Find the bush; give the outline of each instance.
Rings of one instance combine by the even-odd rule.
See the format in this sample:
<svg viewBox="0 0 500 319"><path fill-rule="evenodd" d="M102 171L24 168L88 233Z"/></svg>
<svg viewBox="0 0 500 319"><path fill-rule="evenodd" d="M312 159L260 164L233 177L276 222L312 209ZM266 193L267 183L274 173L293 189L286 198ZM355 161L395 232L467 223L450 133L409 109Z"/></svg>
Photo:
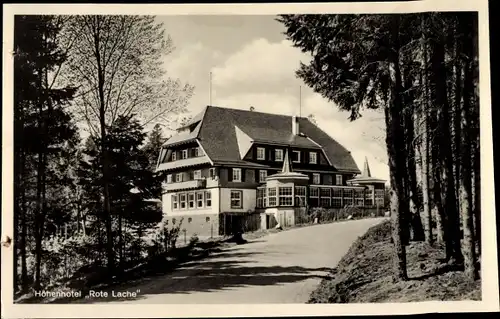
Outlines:
<svg viewBox="0 0 500 319"><path fill-rule="evenodd" d="M189 246L193 246L199 242L199 236L198 238L197 234L193 234L190 238L189 242Z"/></svg>

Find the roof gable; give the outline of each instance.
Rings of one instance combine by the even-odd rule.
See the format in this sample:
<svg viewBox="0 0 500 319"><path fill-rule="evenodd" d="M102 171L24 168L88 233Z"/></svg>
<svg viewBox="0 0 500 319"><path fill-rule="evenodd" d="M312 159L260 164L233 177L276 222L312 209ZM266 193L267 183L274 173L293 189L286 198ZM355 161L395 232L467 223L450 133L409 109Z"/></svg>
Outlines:
<svg viewBox="0 0 500 319"><path fill-rule="evenodd" d="M238 126L234 126L238 145L238 147L240 154L240 158L244 158L246 154L250 149L254 140L239 128Z"/></svg>

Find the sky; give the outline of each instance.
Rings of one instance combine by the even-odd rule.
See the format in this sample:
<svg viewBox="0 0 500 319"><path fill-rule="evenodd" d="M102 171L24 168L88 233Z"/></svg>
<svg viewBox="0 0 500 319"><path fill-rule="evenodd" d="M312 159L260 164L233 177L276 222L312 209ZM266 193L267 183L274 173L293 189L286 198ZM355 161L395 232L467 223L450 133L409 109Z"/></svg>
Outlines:
<svg viewBox="0 0 500 319"><path fill-rule="evenodd" d="M166 32L172 39L175 50L164 58L164 65L168 76L177 78L194 86L194 95L189 102L188 109L189 114L196 114L209 104L228 108L247 109L253 106L256 111L281 114L306 116L313 114L318 126L336 140L350 150L361 171L366 156L369 162L372 176L389 180L389 175L383 130L385 126L382 112L370 110L363 111L361 118L352 122L348 120L349 113L338 109L336 105L314 92L294 75L301 61L307 63L311 58L290 44L283 34L284 26L275 20L275 16L233 16L208 16L181 15L177 16L157 16L157 21L163 23ZM212 72L212 91L210 104L210 72Z"/></svg>

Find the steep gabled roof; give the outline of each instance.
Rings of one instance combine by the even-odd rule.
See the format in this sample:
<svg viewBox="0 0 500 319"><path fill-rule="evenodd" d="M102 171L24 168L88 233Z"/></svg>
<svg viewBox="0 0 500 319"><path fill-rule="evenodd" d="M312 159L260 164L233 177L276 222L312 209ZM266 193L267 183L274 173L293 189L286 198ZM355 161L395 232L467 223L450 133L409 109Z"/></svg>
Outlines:
<svg viewBox="0 0 500 319"><path fill-rule="evenodd" d="M278 144L309 148L322 148L333 167L340 171L347 171L355 173L361 173L348 150L319 128L305 118L299 118L299 132L307 136L297 136L292 133L292 117L290 116L210 106L204 110L203 118L196 128L197 137L210 159L215 163L244 164L238 145L237 130L241 131L255 142ZM193 138L193 134L188 134L186 138Z"/></svg>

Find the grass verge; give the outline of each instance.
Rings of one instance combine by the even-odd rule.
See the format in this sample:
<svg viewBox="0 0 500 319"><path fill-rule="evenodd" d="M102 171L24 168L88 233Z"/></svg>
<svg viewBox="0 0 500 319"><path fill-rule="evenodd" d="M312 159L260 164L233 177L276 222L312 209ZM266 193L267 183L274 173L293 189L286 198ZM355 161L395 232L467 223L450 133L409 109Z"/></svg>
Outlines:
<svg viewBox="0 0 500 319"><path fill-rule="evenodd" d="M392 276L393 272L393 246L391 242L391 225L389 220L371 228L351 246L348 252L341 260L336 268L332 270L330 278L324 279L310 297L309 303L362 303L385 302L412 302L437 300L441 301L464 300L481 300L481 284L479 279L473 283L468 283L460 269L448 266L442 259L444 255L443 249L439 247L431 247L423 242L412 242L407 248L407 267L410 280L406 281L394 281Z"/></svg>

